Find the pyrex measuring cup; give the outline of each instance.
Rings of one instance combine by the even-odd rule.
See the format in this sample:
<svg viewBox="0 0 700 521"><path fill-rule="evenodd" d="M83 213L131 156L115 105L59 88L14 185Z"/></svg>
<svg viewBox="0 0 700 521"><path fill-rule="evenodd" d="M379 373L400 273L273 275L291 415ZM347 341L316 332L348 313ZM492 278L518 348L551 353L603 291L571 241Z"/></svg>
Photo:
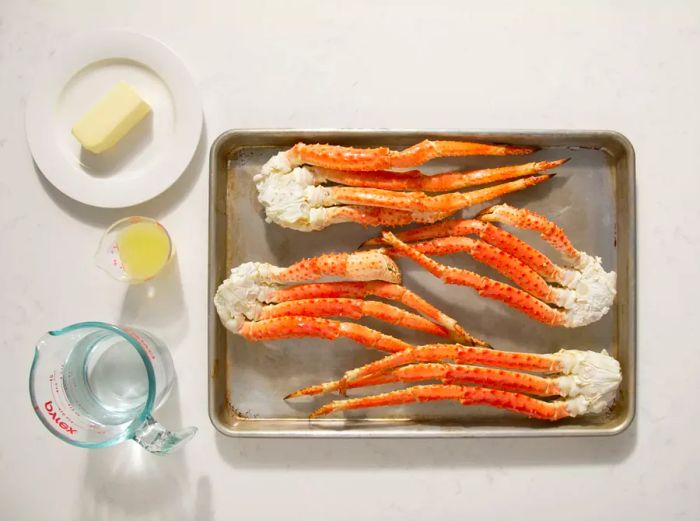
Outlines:
<svg viewBox="0 0 700 521"><path fill-rule="evenodd" d="M30 393L33 407L40 420L54 435L71 444L87 448L107 447L131 438L151 453L165 454L188 441L196 432L197 428L191 427L175 432L168 431L153 419L151 414L167 397L172 387L175 375L171 357L164 344L145 331L98 322L83 322L47 333L37 343L30 374Z"/></svg>

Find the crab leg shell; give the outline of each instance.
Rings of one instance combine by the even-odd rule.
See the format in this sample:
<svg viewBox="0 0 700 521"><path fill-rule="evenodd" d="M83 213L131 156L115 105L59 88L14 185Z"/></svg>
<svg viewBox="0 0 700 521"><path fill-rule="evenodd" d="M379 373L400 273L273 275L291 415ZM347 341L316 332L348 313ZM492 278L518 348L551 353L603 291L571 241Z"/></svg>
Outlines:
<svg viewBox="0 0 700 521"><path fill-rule="evenodd" d="M381 280L397 283L401 280L400 270L394 261L379 252L356 252L354 253L338 253L324 254L316 257L304 259L284 268L274 268L269 275L269 281L278 283L297 282L318 279L324 276L334 276L356 280ZM367 253L373 253L373 255L363 255Z"/></svg>
<svg viewBox="0 0 700 521"><path fill-rule="evenodd" d="M311 298L302 300L290 301L263 307L257 320L297 315L302 316L325 317L339 316L348 318L357 319L368 316L396 325L442 337L449 337L449 332L444 328L420 316L382 302L348 298Z"/></svg>
<svg viewBox="0 0 700 521"><path fill-rule="evenodd" d="M439 256L462 252L468 253L476 260L495 269L538 299L560 306L565 306L570 299L569 291L551 286L538 274L520 260L485 242L465 237L443 237L421 242L411 243L411 247L423 254ZM390 256L394 250L382 250Z"/></svg>
<svg viewBox="0 0 700 521"><path fill-rule="evenodd" d="M312 144L298 143L286 153L291 164L299 165L306 164L328 168L361 171L381 170L391 167L391 151L388 147L368 148L359 148L322 144Z"/></svg>
<svg viewBox="0 0 700 521"><path fill-rule="evenodd" d="M545 217L529 210L516 208L506 204L499 204L486 209L476 217L482 220L490 222L496 222L510 225L517 228L531 230L539 233L543 240L547 242L566 257L572 260L577 260L580 254L572 244L562 229L557 225Z"/></svg>
<svg viewBox="0 0 700 521"><path fill-rule="evenodd" d="M473 235L477 235L483 240L491 242L487 235L490 229L497 230L500 229L488 223L475 219L459 219L455 220L450 220L424 226L394 233L397 238L404 242L409 243L445 237ZM381 234L362 243L360 247L380 246L383 242Z"/></svg>
<svg viewBox="0 0 700 521"><path fill-rule="evenodd" d="M323 318L299 316L287 316L252 322L245 322L239 330L239 334L251 341L312 337L334 340L340 337L349 338L367 347L388 352L395 352L408 349L411 345L393 337L359 324L342 322Z"/></svg>
<svg viewBox="0 0 700 521"><path fill-rule="evenodd" d="M436 322L451 332L455 340L472 345L488 346L488 344L474 337L468 333L452 318L442 312L421 297L400 285L377 281L369 282L337 282L305 284L276 290L271 296L271 302L282 302L311 298L330 298L337 297L364 298L370 295L395 301L415 310Z"/></svg>
<svg viewBox="0 0 700 521"><path fill-rule="evenodd" d="M459 384L469 383L494 388L543 396L554 396L559 394L558 385L550 379L539 376L500 369L460 364L446 364L416 364L394 369L392 373L399 371L399 375L417 380L422 376L428 376L432 373L443 372L442 379L443 383L450 384L454 383Z"/></svg>
<svg viewBox="0 0 700 521"><path fill-rule="evenodd" d="M493 245L524 263L546 280L558 282L562 280L562 268L556 265L546 256L530 245L508 232L489 223L474 219L446 221L397 233L394 234L402 241L409 243L436 238L456 236L476 235L482 240ZM371 246L383 244L381 237L377 237L366 242L361 246Z"/></svg>
<svg viewBox="0 0 700 521"><path fill-rule="evenodd" d="M533 418L553 421L570 416L566 401L547 402L522 394L488 388L453 385L434 384L416 386L381 394L351 399L334 401L314 411L309 417L313 418L344 410L397 405L406 403L451 400L458 400L463 405L484 405L512 411Z"/></svg>
<svg viewBox="0 0 700 521"><path fill-rule="evenodd" d="M457 190L475 185L479 185L508 180L538 173L559 166L569 159L562 160L533 162L521 165L515 165L493 168L468 171L451 172L433 175L423 175L420 171L400 172L383 171L371 172L356 172L318 168L312 169L319 182L330 181L348 186L385 189L390 190L406 190L432 192L441 192Z"/></svg>
<svg viewBox="0 0 700 521"><path fill-rule="evenodd" d="M281 288L274 291L270 297L270 301L279 303L309 298L334 298L338 297L357 298L364 298L369 295L377 295L375 288L380 288L385 285L401 287L402 286L383 282L364 282L341 281L337 282L331 282L311 283Z"/></svg>
<svg viewBox="0 0 700 521"><path fill-rule="evenodd" d="M555 356L493 350L477 347L470 347L457 344L432 344L416 347L393 354L345 373L341 381L343 386L372 374L382 373L397 367L416 362L436 362L449 359L459 364L472 364L524 371L551 373L559 372L562 368L561 361Z"/></svg>
<svg viewBox="0 0 700 521"><path fill-rule="evenodd" d="M484 347L489 347L487 343L473 336L464 330L458 322L435 307L421 297L402 286L398 285L394 285L378 282L372 282L369 285L374 295L383 298L396 301L421 313L444 327L453 333L453 338L458 341L470 345L476 345Z"/></svg>
<svg viewBox="0 0 700 521"><path fill-rule="evenodd" d="M561 393L555 380L534 375L498 369L468 365L458 365L447 363L417 363L396 368L384 373L374 374L348 383L345 388L356 388L402 382L412 382L430 380L439 380L446 384L475 384L487 387L542 396L555 396ZM338 390L340 386L340 381L334 381L304 388L290 394L285 399L295 398L301 396L311 396Z"/></svg>
<svg viewBox="0 0 700 521"><path fill-rule="evenodd" d="M346 222L353 222L367 226L385 226L390 227L401 226L413 223L432 223L447 218L455 212L425 212L405 211L396 209L359 205L349 205L325 208L327 225L336 224Z"/></svg>
<svg viewBox="0 0 700 521"><path fill-rule="evenodd" d="M392 167L409 167L418 166L432 159L448 157L459 157L479 155L487 156L525 155L536 151L534 147L506 145L498 145L459 141L441 140L425 140L399 152L392 152Z"/></svg>
<svg viewBox="0 0 700 521"><path fill-rule="evenodd" d="M395 192L388 190L365 188L361 189L350 187L333 186L326 189L329 203L356 204L425 212L448 212L455 211L493 199L512 192L522 190L550 179L555 174L546 174L527 177L481 189L468 192L458 192L429 196L422 192Z"/></svg>
<svg viewBox="0 0 700 521"><path fill-rule="evenodd" d="M503 204L494 206L479 214L481 219L495 221L538 232L542 238L560 252L565 258L571 268L559 268L559 277L556 281L571 290L571 303L564 306L567 310L562 313L562 320L558 325L569 327L578 327L587 325L600 319L611 309L616 293L616 272L603 270L601 259L576 249L559 226L540 215L525 209L519 209Z"/></svg>
<svg viewBox="0 0 700 521"><path fill-rule="evenodd" d="M312 144L298 143L286 153L291 164L306 164L339 170L368 171L382 170L397 167L413 167L418 166L434 158L447 157L481 155L519 155L532 153L535 148L504 145L491 145L479 143L448 141L434 141L426 140L401 151L393 151L386 147L372 148L358 148L321 144Z"/></svg>
<svg viewBox="0 0 700 521"><path fill-rule="evenodd" d="M374 386L392 383L421 381L433 379L442 380L447 371L443 368L449 364L438 363L426 364L414 364L396 368L384 373L372 374L360 379L344 384L342 380L337 380L306 387L293 392L284 397L285 400L297 398L303 396L314 396L340 390L363 387ZM423 366L422 370L415 370L416 366ZM435 366L430 368L427 366Z"/></svg>
<svg viewBox="0 0 700 521"><path fill-rule="evenodd" d="M532 318L549 325L560 325L564 323L565 317L563 313L549 306L526 292L508 285L463 269L446 266L428 257L414 248L402 242L389 232L384 232L382 236L384 240L402 254L410 258L422 266L432 274L447 283L467 286L473 288L482 296L501 301L513 308L526 314Z"/></svg>

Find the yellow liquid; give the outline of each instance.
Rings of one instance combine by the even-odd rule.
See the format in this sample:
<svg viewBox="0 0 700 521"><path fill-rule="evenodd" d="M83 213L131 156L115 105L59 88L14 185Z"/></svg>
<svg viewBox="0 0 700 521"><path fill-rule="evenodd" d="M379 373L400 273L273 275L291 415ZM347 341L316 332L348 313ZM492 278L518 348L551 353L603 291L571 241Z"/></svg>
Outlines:
<svg viewBox="0 0 700 521"><path fill-rule="evenodd" d="M156 275L168 261L171 247L169 238L165 230L158 224L150 222L138 222L129 225L120 232L117 237L117 244L119 255L125 271L131 279L146 280Z"/></svg>

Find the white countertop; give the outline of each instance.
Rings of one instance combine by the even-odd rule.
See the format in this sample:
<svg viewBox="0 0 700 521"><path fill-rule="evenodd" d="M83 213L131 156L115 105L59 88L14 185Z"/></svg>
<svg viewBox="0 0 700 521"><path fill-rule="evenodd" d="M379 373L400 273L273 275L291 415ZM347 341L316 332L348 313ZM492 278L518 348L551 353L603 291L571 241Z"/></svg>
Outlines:
<svg viewBox="0 0 700 521"><path fill-rule="evenodd" d="M0 518L5 520L292 519L430 519L435 517L478 519L699 519L698 395L700 351L692 323L698 319L699 191L700 102L700 4L691 2L589 2L577 6L556 2L372 2L207 2L79 1L65 2L4 0L0 8L0 267L0 321L4 374L1 380L3 425L0 431ZM624 132L637 149L639 384L637 420L625 434L606 439L386 440L234 440L217 435L207 416L206 315L208 146L219 133L232 127L604 128ZM37 66L75 33L98 28L128 28L163 40L183 58L200 84L207 130L191 167L174 187L155 200L131 210L98 210L73 202L55 190L34 168L24 136L24 106ZM196 424L201 430L184 450L165 459L149 456L132 442L106 450L80 450L59 442L40 426L28 402L27 377L34 343L45 330L88 319L130 322L154 331L170 344L179 378L176 395L158 416L170 426ZM92 253L105 225L128 213L159 217L174 236L179 259L169 290L150 303L142 290L114 283L92 265Z"/></svg>

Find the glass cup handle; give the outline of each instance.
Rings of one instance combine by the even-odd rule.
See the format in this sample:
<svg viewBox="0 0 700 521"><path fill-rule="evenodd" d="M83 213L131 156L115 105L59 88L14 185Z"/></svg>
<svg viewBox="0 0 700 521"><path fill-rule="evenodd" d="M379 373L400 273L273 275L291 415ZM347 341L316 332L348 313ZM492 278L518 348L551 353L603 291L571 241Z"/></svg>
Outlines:
<svg viewBox="0 0 700 521"><path fill-rule="evenodd" d="M133 439L149 452L154 454L165 455L179 448L185 444L194 436L197 431L197 427L188 427L175 432L170 431L166 429L161 425L150 415L141 427L135 433Z"/></svg>

